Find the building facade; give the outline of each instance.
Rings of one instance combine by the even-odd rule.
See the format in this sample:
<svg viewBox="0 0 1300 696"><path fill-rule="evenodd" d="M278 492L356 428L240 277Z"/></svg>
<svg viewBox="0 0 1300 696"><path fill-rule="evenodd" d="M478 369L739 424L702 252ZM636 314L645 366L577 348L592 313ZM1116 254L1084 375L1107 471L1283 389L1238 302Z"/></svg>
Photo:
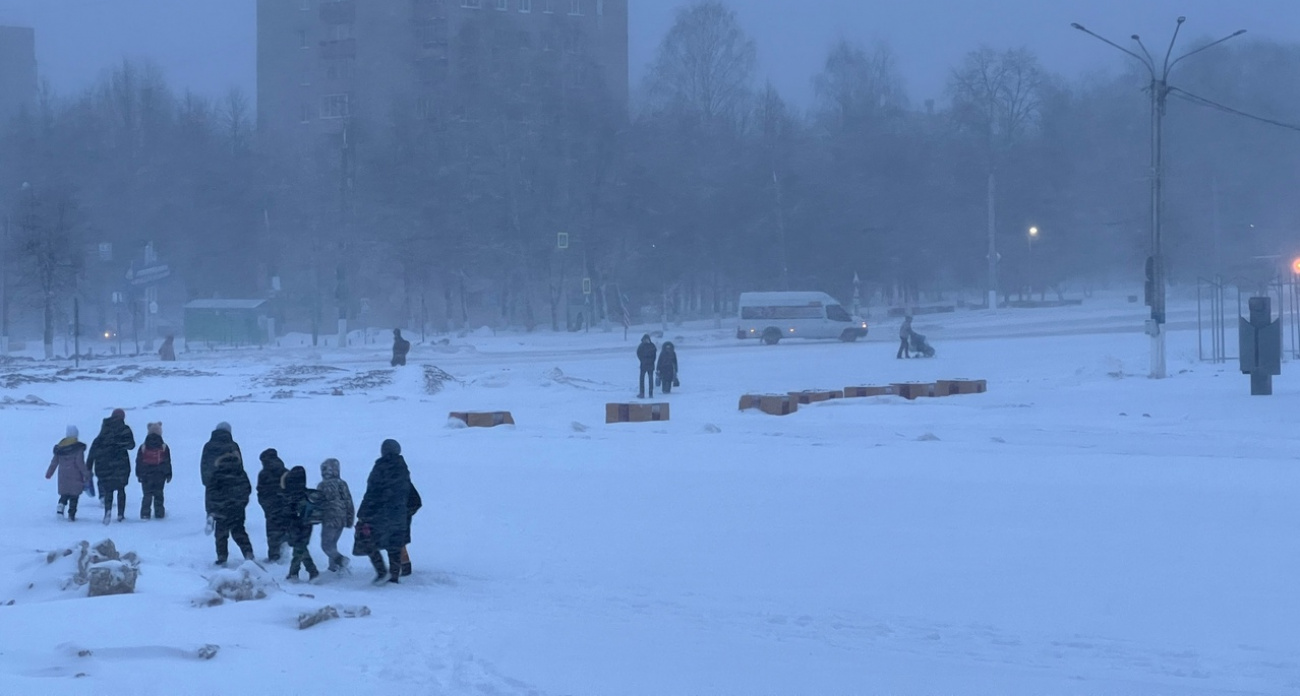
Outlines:
<svg viewBox="0 0 1300 696"><path fill-rule="evenodd" d="M0 26L0 118L10 118L23 109L34 106L38 98L38 88L37 65L35 47L35 31L30 28Z"/></svg>
<svg viewBox="0 0 1300 696"><path fill-rule="evenodd" d="M258 0L258 129L271 142L306 142L322 135L338 136L357 124L381 125L395 103L412 103L423 111L447 113L466 108L466 94L484 79L488 64L500 65L503 58L515 66L542 62L555 55L578 57L595 68L602 94L625 113L628 97L628 0Z"/></svg>

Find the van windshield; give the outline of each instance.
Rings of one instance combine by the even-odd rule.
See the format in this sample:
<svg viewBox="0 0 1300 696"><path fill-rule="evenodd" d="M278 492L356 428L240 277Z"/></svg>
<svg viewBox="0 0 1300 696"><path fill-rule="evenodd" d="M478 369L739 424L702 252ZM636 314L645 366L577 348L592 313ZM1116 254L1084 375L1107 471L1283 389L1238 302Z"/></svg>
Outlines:
<svg viewBox="0 0 1300 696"><path fill-rule="evenodd" d="M827 318L832 321L843 322L851 322L852 318L842 306L838 305L827 305L826 310Z"/></svg>

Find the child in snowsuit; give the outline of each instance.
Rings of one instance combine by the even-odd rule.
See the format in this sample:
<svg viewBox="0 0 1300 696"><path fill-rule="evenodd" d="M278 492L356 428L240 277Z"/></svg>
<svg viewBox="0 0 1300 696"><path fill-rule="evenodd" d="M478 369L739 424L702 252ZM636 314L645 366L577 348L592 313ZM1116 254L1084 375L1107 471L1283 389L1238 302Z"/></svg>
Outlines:
<svg viewBox="0 0 1300 696"><path fill-rule="evenodd" d="M341 466L339 460L331 458L324 461L321 465L322 480L317 489L319 493L323 509L321 529L321 547L329 560L329 570L336 573L349 565L349 559L338 551L337 544L344 528L352 528L355 520L355 508L348 484L340 478Z"/></svg>
<svg viewBox="0 0 1300 696"><path fill-rule="evenodd" d="M265 514L268 546L267 563L278 562L281 558L282 548L287 539L287 521L288 513L285 506L281 484L282 479L287 470L276 449L267 449L258 457L262 463L262 468L258 475L257 488L257 500Z"/></svg>
<svg viewBox="0 0 1300 696"><path fill-rule="evenodd" d="M233 538L246 560L253 560L254 552L245 527L246 509L252 492L252 488L240 457L232 452L220 456L214 464L205 495L206 508L215 522L216 565L225 565L228 557L228 540Z"/></svg>
<svg viewBox="0 0 1300 696"><path fill-rule="evenodd" d="M60 496L57 512L58 516L63 517L67 509L67 519L75 522L79 497L89 483L91 479L85 460L86 445L78 441L78 429L71 425L66 428L65 437L54 447L52 460L45 477L48 480L58 473L58 489Z"/></svg>
<svg viewBox="0 0 1300 696"><path fill-rule="evenodd" d="M304 565L311 581L319 577L319 572L309 552L309 546L312 530L312 526L308 516L308 495L306 471L302 466L296 466L287 471L282 478L281 485L285 515L286 531L292 551L291 562L287 579L296 581Z"/></svg>
<svg viewBox="0 0 1300 696"><path fill-rule="evenodd" d="M87 469L98 478L99 492L104 504L104 524L109 524L115 493L117 498L117 520L122 523L125 518L126 499L125 492L131 473L131 463L130 452L137 447L131 428L125 422L125 412L120 408L114 410L109 418L104 419L99 435L92 442L87 460Z"/></svg>
<svg viewBox="0 0 1300 696"><path fill-rule="evenodd" d="M647 381L649 383L649 397L654 398L654 374L656 363L657 348L652 341L649 334L644 334L636 351L640 367L639 378L639 391L638 398L646 398Z"/></svg>
<svg viewBox="0 0 1300 696"><path fill-rule="evenodd" d="M148 423L148 434L136 454L136 477L142 487L142 504L140 516L142 520L149 520L151 516L161 519L165 519L164 488L172 479L172 463L169 449L162 437L162 422Z"/></svg>

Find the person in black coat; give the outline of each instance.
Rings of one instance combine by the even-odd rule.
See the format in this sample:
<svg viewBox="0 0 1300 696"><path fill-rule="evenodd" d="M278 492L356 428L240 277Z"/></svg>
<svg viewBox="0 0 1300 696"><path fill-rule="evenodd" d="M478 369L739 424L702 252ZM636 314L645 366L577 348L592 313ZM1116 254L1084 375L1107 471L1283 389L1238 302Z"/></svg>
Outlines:
<svg viewBox="0 0 1300 696"><path fill-rule="evenodd" d="M366 491L357 514L358 526L366 525L369 529L373 544L369 557L377 573L376 582L383 582L386 576L389 583L399 583L402 550L410 541L410 522L411 479L408 466L401 454L400 444L392 439L382 442L381 456L376 462L368 478ZM381 551L387 551L389 565L385 567Z"/></svg>
<svg viewBox="0 0 1300 696"><path fill-rule="evenodd" d="M172 480L172 466L170 450L162 438L162 422L148 423L148 433L144 442L136 453L136 477L142 488L141 519L148 520L151 516L161 519L165 519L164 486Z"/></svg>
<svg viewBox="0 0 1300 696"><path fill-rule="evenodd" d="M126 504L125 490L131 475L131 451L137 448L134 435L125 421L125 412L120 408L114 410L109 418L104 419L99 435L92 442L87 460L87 469L98 478L99 492L105 508L104 523L109 524L115 493L117 498L118 522L124 521Z"/></svg>
<svg viewBox="0 0 1300 696"><path fill-rule="evenodd" d="M678 362L674 344L670 342L664 342L660 352L657 364L657 375L662 387L662 393L669 394L673 387L677 386L678 370Z"/></svg>
<svg viewBox="0 0 1300 696"><path fill-rule="evenodd" d="M266 449L259 457L263 467L258 475L256 491L258 502L265 514L268 546L267 562L278 562L281 558L283 545L289 541L288 533L290 512L281 487L281 480L287 472L287 468L275 449Z"/></svg>
<svg viewBox="0 0 1300 696"><path fill-rule="evenodd" d="M393 334L394 334L393 353L391 362L391 366L395 367L400 366L405 366L407 361L407 356L410 350L411 344L402 337L400 329L394 329Z"/></svg>
<svg viewBox="0 0 1300 696"><path fill-rule="evenodd" d="M655 369L657 350L649 334L644 334L637 349L637 355L640 365L638 398L646 398L646 383L649 382L649 397L653 399L654 393L653 373Z"/></svg>
<svg viewBox="0 0 1300 696"><path fill-rule="evenodd" d="M320 574L310 554L309 547L313 527L308 517L308 495L306 470L300 466L295 466L284 474L281 481L281 493L286 515L285 519L287 536L292 550L291 561L287 580L298 581L301 568L305 567L311 580L315 580Z"/></svg>
<svg viewBox="0 0 1300 696"><path fill-rule="evenodd" d="M252 488L241 458L233 453L225 453L214 463L205 495L205 505L215 524L216 565L225 565L228 557L228 540L233 538L246 560L254 560L254 552L245 527L246 509L250 499Z"/></svg>
<svg viewBox="0 0 1300 696"><path fill-rule="evenodd" d="M226 454L233 454L239 458L242 466L242 453L238 444L233 440L231 425L226 422L220 422L212 433L210 439L205 445L202 451L200 469L202 485L207 489L211 485L211 481L217 460ZM211 516L213 510L209 509L205 511Z"/></svg>

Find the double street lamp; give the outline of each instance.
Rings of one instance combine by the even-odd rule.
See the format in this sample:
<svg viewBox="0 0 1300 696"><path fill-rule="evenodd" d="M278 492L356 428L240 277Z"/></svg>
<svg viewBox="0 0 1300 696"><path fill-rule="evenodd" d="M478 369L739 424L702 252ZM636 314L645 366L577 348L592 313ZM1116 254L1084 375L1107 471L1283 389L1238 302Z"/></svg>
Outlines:
<svg viewBox="0 0 1300 696"><path fill-rule="evenodd" d="M1174 67L1183 60L1244 34L1244 29L1175 58L1173 53L1180 30L1187 18L1179 17L1163 61L1158 63L1137 34L1130 36L1142 53L1127 49L1077 23L1071 24L1072 28L1089 35L1135 59L1148 70L1150 78L1152 135L1151 140L1151 255L1147 262L1148 304L1152 310L1147 325L1147 333L1152 337L1151 367L1150 378L1162 379L1167 376L1165 352L1166 344L1165 332L1166 312L1165 262L1162 245L1163 181L1163 120L1167 106L1167 99L1172 89L1169 85L1169 77Z"/></svg>

